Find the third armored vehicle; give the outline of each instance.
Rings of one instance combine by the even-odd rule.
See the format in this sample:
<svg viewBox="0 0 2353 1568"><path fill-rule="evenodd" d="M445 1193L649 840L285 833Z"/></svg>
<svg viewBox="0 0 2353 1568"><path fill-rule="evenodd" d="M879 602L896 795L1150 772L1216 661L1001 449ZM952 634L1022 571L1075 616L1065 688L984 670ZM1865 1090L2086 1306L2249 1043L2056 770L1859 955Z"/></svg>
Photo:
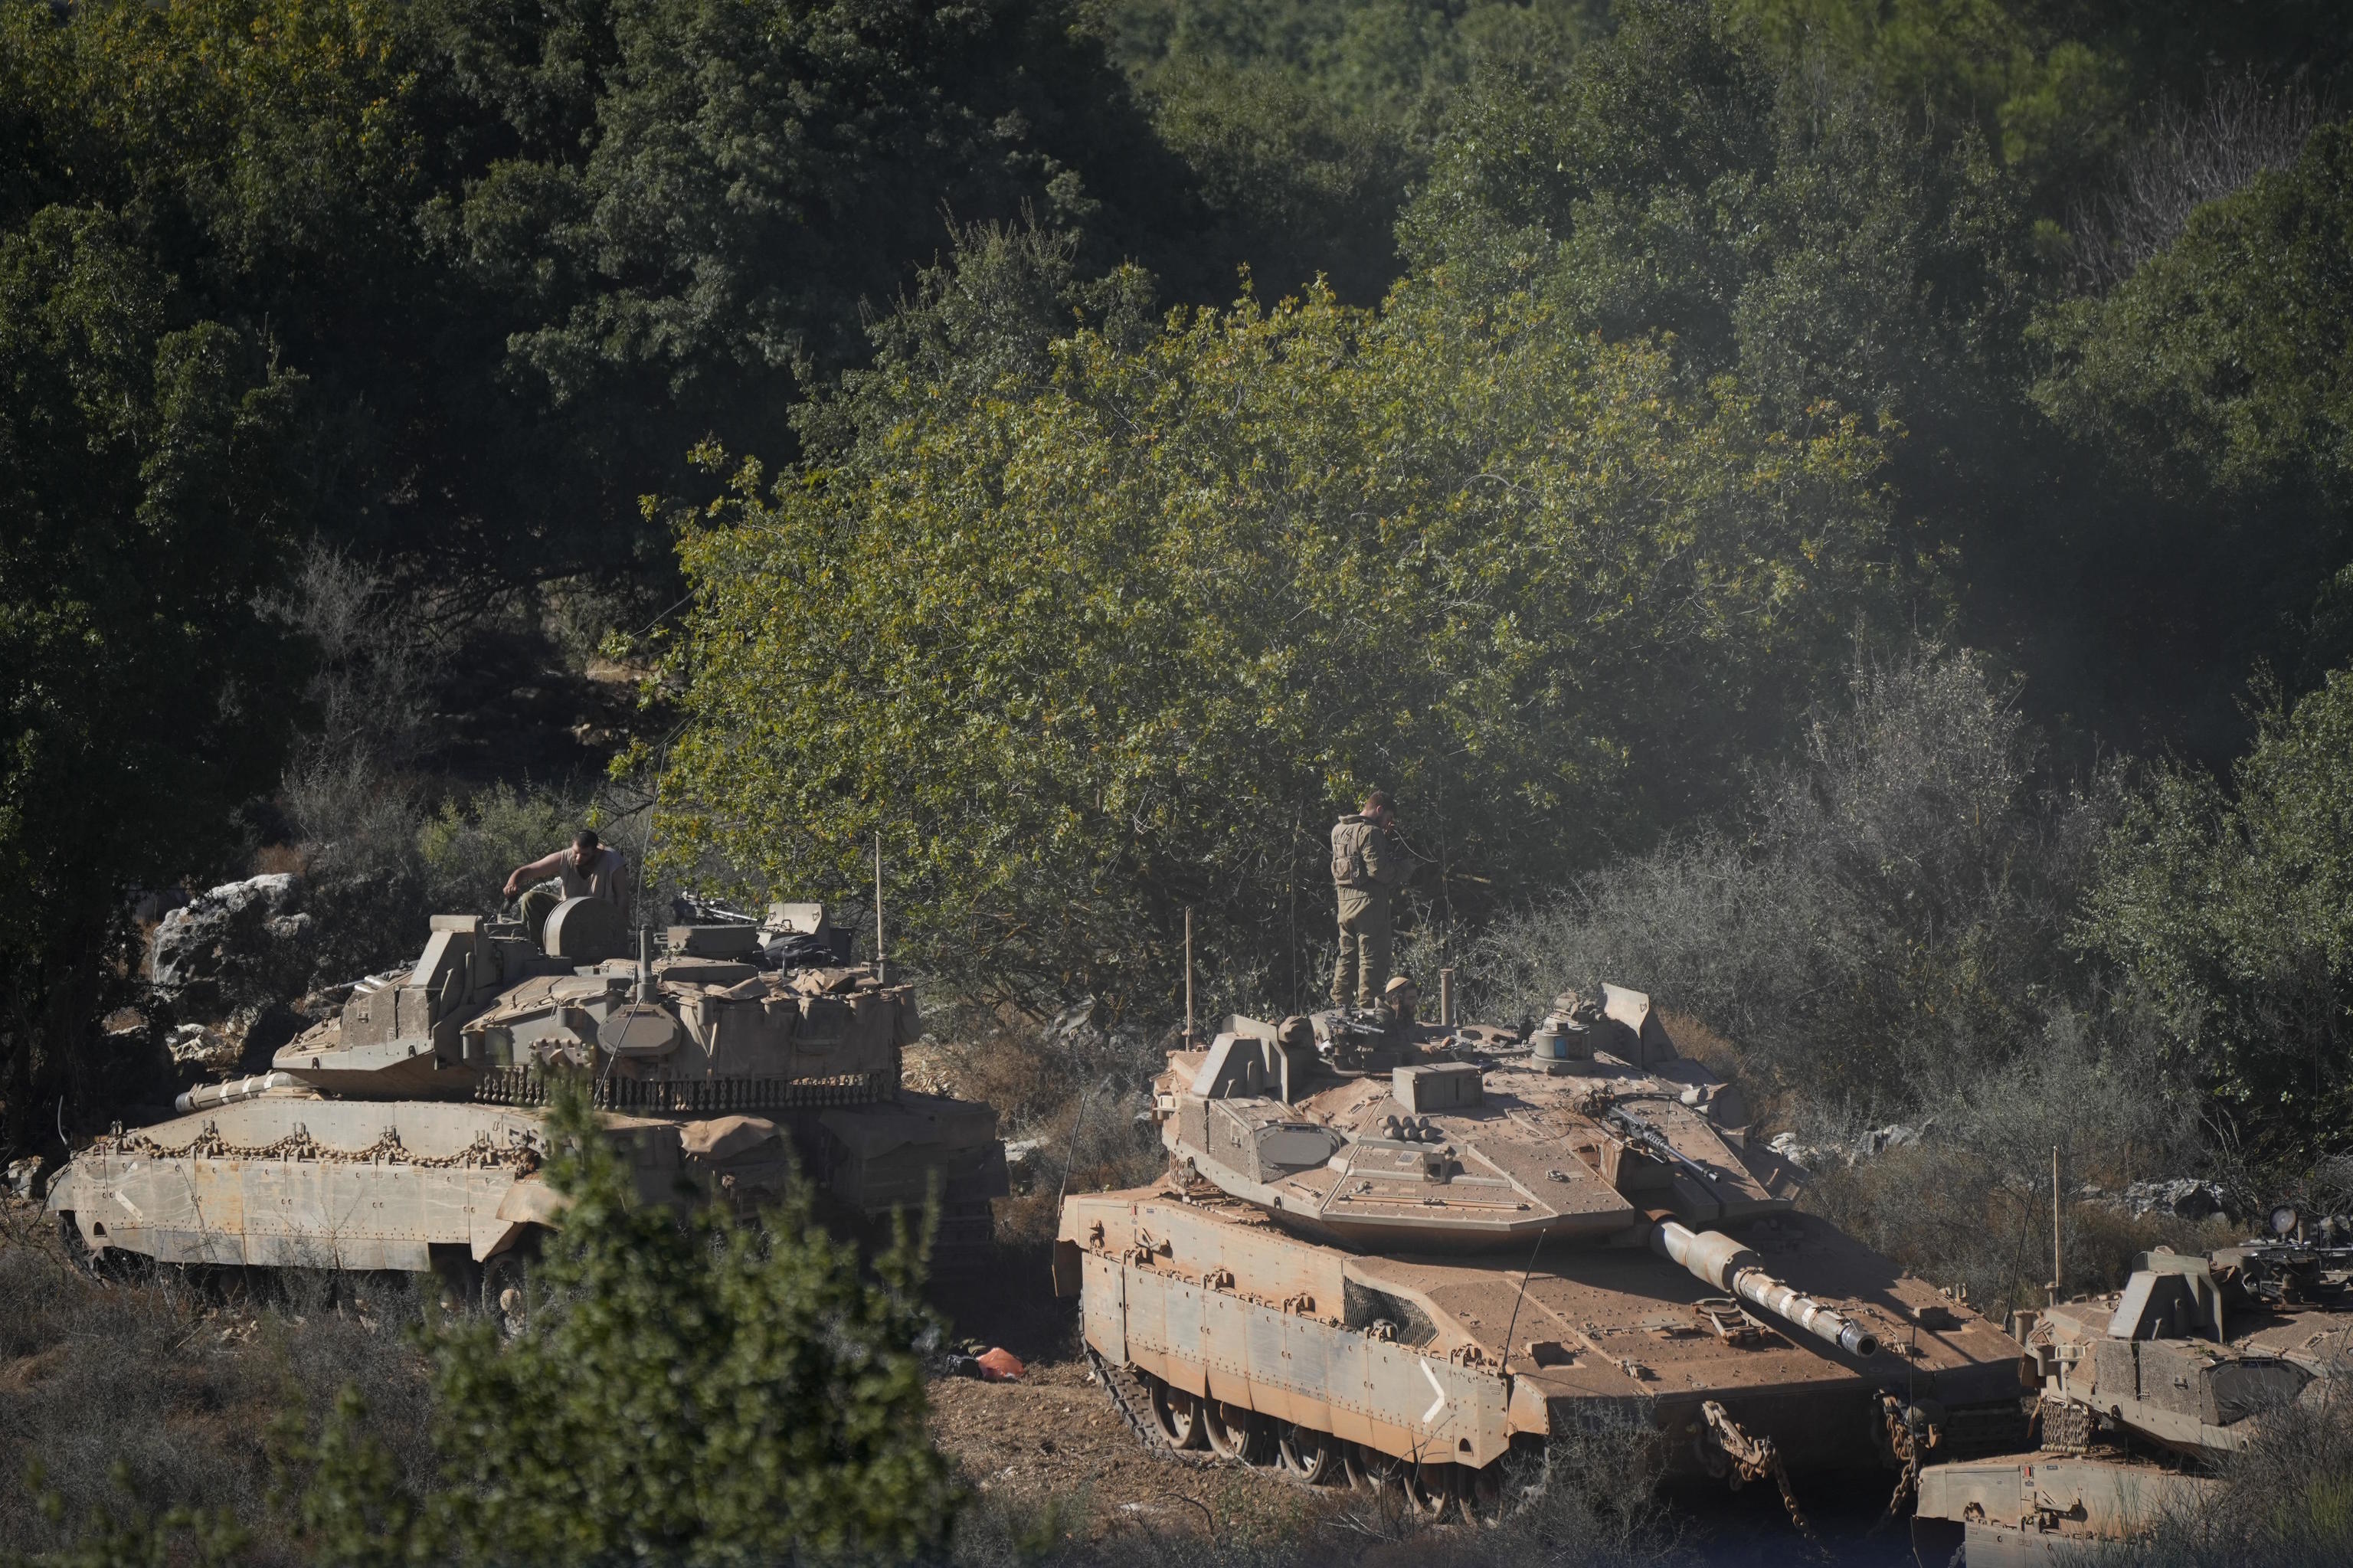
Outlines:
<svg viewBox="0 0 2353 1568"><path fill-rule="evenodd" d="M2030 1378L2040 1390L2037 1450L1924 1470L1913 1531L1922 1561L1939 1566L1958 1557L1970 1567L2122 1557L2168 1514L2197 1508L2217 1487L2212 1462L2246 1446L2267 1416L2294 1402L2342 1393L2353 1369L2353 1245L2310 1234L2292 1209L2277 1211L2274 1237L2200 1255L2158 1251L2138 1255L2124 1289L2016 1315Z"/></svg>
<svg viewBox="0 0 2353 1568"><path fill-rule="evenodd" d="M1922 1453L1997 1453L2023 1437L2018 1346L1997 1327L1794 1204L1794 1169L1747 1139L1738 1093L1682 1054L1645 995L1610 986L1590 1001L1569 995L1529 1038L1502 1028L1411 1025L1351 1012L1269 1024L1231 1017L1207 1050L1175 1053L1156 1086L1170 1177L1153 1187L1068 1199L1054 1258L1058 1290L1081 1297L1083 1333L1098 1373L1151 1440L1282 1467L1303 1480L1392 1478L1430 1512L1504 1507L1516 1454L1585 1423L1617 1418L1650 1430L1653 1460L1668 1468L1780 1484L1794 1514L1791 1473L1914 1465Z"/></svg>
<svg viewBox="0 0 2353 1568"><path fill-rule="evenodd" d="M799 1168L832 1212L852 1224L937 1197L944 1218L935 1257L945 1269L978 1262L990 1238L989 1202L1008 1189L991 1107L902 1089L899 1053L920 1031L912 991L847 959L848 943L814 905L774 905L767 917L681 925L631 945L612 905L575 898L555 907L536 942L515 922L439 915L416 963L359 984L335 1015L277 1051L268 1073L183 1094L175 1119L98 1139L51 1183L47 1202L69 1239L99 1257L123 1253L166 1262L439 1273L482 1283L494 1301L545 1229L561 1224L562 1199L542 1178L543 1107L557 1073L580 1074L649 1202L677 1202L683 1195L753 1207Z"/></svg>

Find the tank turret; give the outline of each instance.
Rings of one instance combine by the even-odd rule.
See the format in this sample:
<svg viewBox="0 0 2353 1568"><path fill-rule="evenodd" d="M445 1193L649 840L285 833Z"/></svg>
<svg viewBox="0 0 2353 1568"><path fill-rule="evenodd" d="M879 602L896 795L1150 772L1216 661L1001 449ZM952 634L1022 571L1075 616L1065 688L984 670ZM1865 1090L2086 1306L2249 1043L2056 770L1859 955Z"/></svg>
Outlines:
<svg viewBox="0 0 2353 1568"><path fill-rule="evenodd" d="M1058 1288L1076 1296L1099 1375L1155 1441L1291 1467L1303 1478L1391 1476L1431 1508L1493 1506L1512 1454L1602 1412L1644 1411L1668 1467L1783 1484L1796 1472L1903 1464L1914 1435L1949 1452L1993 1452L2023 1437L2015 1344L1997 1328L1796 1205L1799 1172L1750 1138L1739 1092L1684 1054L1644 993L1609 985L1589 998L1566 994L1534 1030L1419 1022L1384 1012L1350 1010L1270 1022L1229 1016L1205 1048L1171 1053L1155 1103L1171 1170L1161 1186L1066 1200L1055 1260Z"/></svg>
<svg viewBox="0 0 2353 1568"><path fill-rule="evenodd" d="M978 1267L991 1239L990 1202L1008 1189L991 1108L902 1088L900 1050L922 1033L913 991L851 959L851 941L813 905L776 904L760 919L699 904L693 922L630 934L611 905L578 898L557 906L534 943L518 922L438 915L416 962L359 982L337 1012L276 1052L268 1073L195 1088L179 1097L176 1120L98 1139L52 1184L47 1202L72 1241L97 1255L122 1251L164 1261L418 1270L483 1264L560 1221L561 1201L538 1177L543 1108L560 1076L583 1078L649 1202L676 1202L682 1189L745 1208L776 1193L796 1169L812 1178L829 1208L855 1224L923 1202L936 1183L943 1207L934 1268Z"/></svg>
<svg viewBox="0 0 2353 1568"><path fill-rule="evenodd" d="M1635 1022L1615 1024L1624 1057L1588 1045L1572 1075L1503 1030L1447 1030L1326 1013L1285 1043L1278 1027L1230 1018L1205 1052L1173 1054L1159 1090L1164 1141L1183 1175L1262 1208L1288 1230L1356 1248L1472 1251L1527 1245L1533 1238L1609 1238L1660 1212L1701 1228L1788 1212L1795 1191L1795 1171L1769 1153L1736 1149L1726 1121L1739 1115L1736 1096L1694 1064L1674 1059L1641 994L1610 988ZM1643 1026L1654 1035L1655 1072L1641 1068Z"/></svg>
<svg viewBox="0 0 2353 1568"><path fill-rule="evenodd" d="M2293 1210L2278 1211L2275 1235L2200 1255L2159 1249L2137 1255L2124 1288L2013 1315L2013 1325L2025 1348L2021 1379L2037 1392L2036 1449L2000 1458L1934 1466L1922 1472L1914 1533L1927 1560L2006 1563L2049 1556L2056 1549L2089 1552L2146 1534L2168 1514L2193 1507L2216 1489L2215 1463L2252 1441L2268 1416L2297 1402L2340 1396L2353 1368L2353 1246L2338 1245L2333 1221L2325 1235L2309 1235Z"/></svg>

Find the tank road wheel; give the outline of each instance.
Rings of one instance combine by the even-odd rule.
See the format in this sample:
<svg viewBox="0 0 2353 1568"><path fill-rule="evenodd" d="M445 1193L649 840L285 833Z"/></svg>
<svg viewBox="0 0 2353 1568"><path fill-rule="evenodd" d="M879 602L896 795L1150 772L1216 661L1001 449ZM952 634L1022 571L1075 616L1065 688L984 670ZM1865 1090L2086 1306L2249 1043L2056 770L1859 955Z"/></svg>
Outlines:
<svg viewBox="0 0 2353 1568"><path fill-rule="evenodd" d="M1346 1481L1352 1490L1370 1495L1377 1494L1398 1485L1401 1462L1378 1451L1353 1442L1341 1444L1341 1457Z"/></svg>
<svg viewBox="0 0 2353 1568"><path fill-rule="evenodd" d="M1253 1467L1267 1464L1271 1446L1264 1425L1253 1412L1224 1401L1210 1399L1202 1402L1205 1434L1210 1449L1219 1456Z"/></svg>
<svg viewBox="0 0 2353 1568"><path fill-rule="evenodd" d="M1205 1425L1199 1399L1155 1377L1151 1383L1151 1408L1155 1425L1173 1449L1183 1450L1199 1448L1205 1445Z"/></svg>
<svg viewBox="0 0 2353 1568"><path fill-rule="evenodd" d="M1288 1478L1304 1486L1322 1486L1338 1479L1343 1468L1340 1442L1328 1434L1293 1424L1285 1424L1277 1430L1278 1466Z"/></svg>
<svg viewBox="0 0 2353 1568"><path fill-rule="evenodd" d="M519 1333L529 1324L534 1272L539 1249L537 1234L527 1232L512 1245L484 1260L480 1266L481 1310L498 1320L506 1333Z"/></svg>
<svg viewBox="0 0 2353 1568"><path fill-rule="evenodd" d="M1425 1461L1402 1465L1399 1470L1402 1493L1410 1512L1431 1522L1442 1520L1454 1508L1461 1482L1460 1467L1446 1461Z"/></svg>
<svg viewBox="0 0 2353 1568"><path fill-rule="evenodd" d="M1462 1516L1469 1523L1484 1528L1502 1526L1517 1510L1525 1490L1517 1477L1507 1473L1508 1457L1472 1471L1455 1467L1461 1472L1457 1492Z"/></svg>

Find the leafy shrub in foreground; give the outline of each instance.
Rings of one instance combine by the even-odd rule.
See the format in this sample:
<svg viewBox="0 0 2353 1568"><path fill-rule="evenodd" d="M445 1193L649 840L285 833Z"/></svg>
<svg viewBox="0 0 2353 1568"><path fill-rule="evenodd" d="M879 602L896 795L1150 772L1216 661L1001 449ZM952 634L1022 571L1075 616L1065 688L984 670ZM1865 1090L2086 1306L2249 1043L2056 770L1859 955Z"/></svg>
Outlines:
<svg viewBox="0 0 2353 1568"><path fill-rule="evenodd" d="M422 1500L408 1496L361 1429L365 1411L347 1399L311 1451L301 1520L319 1560L357 1563L449 1557L509 1563L690 1563L903 1558L938 1542L954 1522L959 1494L926 1429L922 1346L934 1337L933 1319L914 1299L922 1244L904 1235L864 1277L855 1250L816 1225L804 1192L752 1225L708 1207L685 1219L637 1200L628 1168L580 1097L567 1097L553 1115L550 1177L572 1202L533 1280L527 1321L511 1338L488 1316L455 1325L436 1340L435 1424L443 1485Z"/></svg>

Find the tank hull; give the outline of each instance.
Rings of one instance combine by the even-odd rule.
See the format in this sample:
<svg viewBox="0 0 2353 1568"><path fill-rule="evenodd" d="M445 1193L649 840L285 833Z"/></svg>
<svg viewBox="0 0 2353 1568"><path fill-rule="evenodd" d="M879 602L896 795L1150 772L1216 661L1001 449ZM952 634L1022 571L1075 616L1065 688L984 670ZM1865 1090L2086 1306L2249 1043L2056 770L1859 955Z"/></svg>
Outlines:
<svg viewBox="0 0 2353 1568"><path fill-rule="evenodd" d="M2336 1245L2333 1234L2322 1245L2278 1235L2199 1255L2158 1249L2138 1255L2124 1288L2017 1314L2026 1376L2040 1388L2038 1451L1931 1467L1921 1473L1914 1531L1926 1561L1951 1561L1957 1552L1969 1567L2056 1561L2131 1561L2166 1520L2193 1514L2220 1491L2221 1462L2256 1442L2270 1421L2293 1405L2341 1399L2353 1344L2353 1249Z"/></svg>
<svg viewBox="0 0 2353 1568"><path fill-rule="evenodd" d="M1084 1339L1095 1353L1159 1386L1341 1440L1394 1459L1486 1468L1513 1450L1593 1423L1636 1420L1656 1431L1656 1460L1665 1471L1723 1474L1725 1460L1704 1409L1714 1403L1750 1438L1769 1441L1790 1473L1894 1467L1885 1399L1935 1403L1947 1428L1979 1452L2015 1446L2024 1434L2014 1342L1973 1314L1952 1316L1933 1287L1904 1277L1856 1242L1803 1215L1776 1221L1779 1266L1799 1282L1880 1326L1886 1349L1870 1358L1841 1355L1801 1333L1770 1331L1745 1319L1726 1337L1700 1308L1712 1296L1704 1282L1640 1246L1559 1247L1525 1268L1492 1258L1355 1254L1292 1234L1247 1205L1157 1188L1069 1199L1056 1255L1057 1287L1079 1297Z"/></svg>
<svg viewBox="0 0 2353 1568"><path fill-rule="evenodd" d="M538 1173L544 1147L543 1113L535 1107L445 1101L359 1101L294 1093L246 1099L103 1139L79 1154L51 1185L47 1204L96 1257L125 1253L173 1264L425 1272L458 1257L481 1263L537 1228L560 1227L563 1202ZM990 1240L989 1201L1007 1191L1002 1155L989 1108L903 1092L867 1102L712 1117L604 1114L603 1120L649 1203L721 1200L747 1211L777 1195L795 1171L814 1178L828 1211L851 1226L923 1205L936 1185L943 1211L935 1256L948 1273L973 1265Z"/></svg>
<svg viewBox="0 0 2353 1568"><path fill-rule="evenodd" d="M2002 1568L2013 1564L2124 1563L2136 1556L2136 1544L2158 1520L2192 1511L2214 1494L2221 1483L2212 1478L2133 1459L2051 1454L2033 1454L1934 1467L1923 1472L1912 1534L1923 1563L1963 1562L1968 1568Z"/></svg>

